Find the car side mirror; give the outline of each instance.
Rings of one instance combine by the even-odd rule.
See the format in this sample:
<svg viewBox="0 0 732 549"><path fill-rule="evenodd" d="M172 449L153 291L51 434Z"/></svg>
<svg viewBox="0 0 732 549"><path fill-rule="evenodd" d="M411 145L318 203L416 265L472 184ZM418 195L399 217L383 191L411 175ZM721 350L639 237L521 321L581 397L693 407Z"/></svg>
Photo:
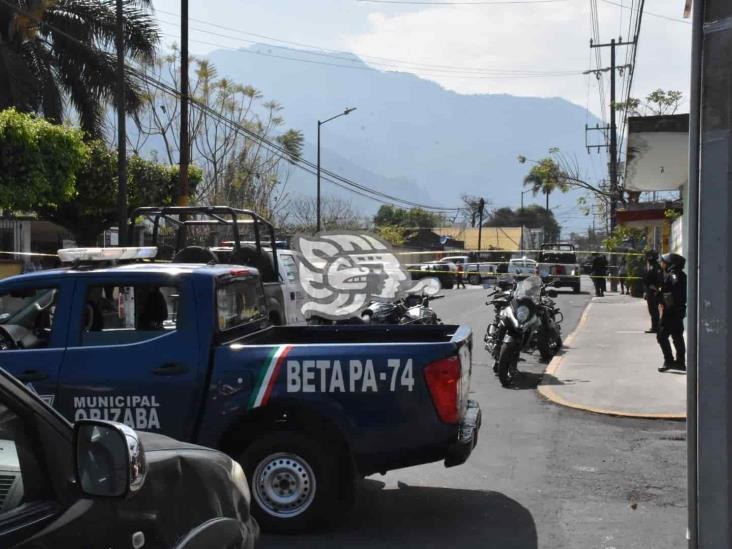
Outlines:
<svg viewBox="0 0 732 549"><path fill-rule="evenodd" d="M81 420L74 424L77 481L83 493L88 496L101 497L124 497L140 490L144 484L147 468L143 447L136 432L126 425L109 421L93 420Z"/></svg>
<svg viewBox="0 0 732 549"><path fill-rule="evenodd" d="M551 298L556 298L558 295L558 293L556 289L554 288L548 288L545 293L546 293L547 296Z"/></svg>

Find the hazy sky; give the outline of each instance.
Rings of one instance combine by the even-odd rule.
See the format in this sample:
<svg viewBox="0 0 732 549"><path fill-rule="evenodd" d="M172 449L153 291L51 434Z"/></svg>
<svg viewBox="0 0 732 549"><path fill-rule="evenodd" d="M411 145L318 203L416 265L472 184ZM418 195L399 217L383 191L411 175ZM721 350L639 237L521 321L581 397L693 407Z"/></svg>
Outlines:
<svg viewBox="0 0 732 549"><path fill-rule="evenodd" d="M431 5L414 0L417 4L376 3L353 0L190 0L191 53L204 54L218 47L241 48L257 42L296 47L300 45L355 53L380 70L399 70L416 74L460 93L505 93L527 96L560 96L600 114L600 102L596 77L577 74L591 67L589 40L591 36L590 0L554 0L527 4ZM633 91L633 96L641 96L656 88L688 90L691 25L682 19L683 0L646 0ZM599 32L602 42L621 36L627 40L632 3L636 8L640 0L597 0ZM178 40L179 0L152 0L168 44ZM322 62L338 64L337 54L323 52ZM609 64L609 49L602 50L602 66ZM618 64L625 63L625 49L618 48ZM442 0L449 1L476 2L480 0ZM348 69L332 68L347 73Z"/></svg>

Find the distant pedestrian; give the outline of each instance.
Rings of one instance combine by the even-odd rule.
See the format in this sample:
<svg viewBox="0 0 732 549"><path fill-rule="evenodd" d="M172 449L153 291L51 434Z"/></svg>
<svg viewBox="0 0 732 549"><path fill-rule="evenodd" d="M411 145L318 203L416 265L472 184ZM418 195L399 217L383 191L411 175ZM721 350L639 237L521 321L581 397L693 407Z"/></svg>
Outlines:
<svg viewBox="0 0 732 549"><path fill-rule="evenodd" d="M658 252L654 250L646 251L646 266L643 278L644 288L644 297L647 303L648 310L651 320L651 328L645 333L657 333L658 331L660 316L659 309L660 289L663 282L663 273L661 267L658 262Z"/></svg>
<svg viewBox="0 0 732 549"><path fill-rule="evenodd" d="M462 263L458 263L457 265L456 288L460 289L462 285L462 289L466 288L464 281L464 268Z"/></svg>
<svg viewBox="0 0 732 549"><path fill-rule="evenodd" d="M618 270L618 279L620 290L621 295L630 294L629 287L627 283L627 277L628 273L627 264L625 258L622 258L619 265Z"/></svg>
<svg viewBox="0 0 732 549"><path fill-rule="evenodd" d="M595 295L598 297L603 297L605 292L606 279L608 263L605 256L596 252L591 255L593 255L591 276L595 287Z"/></svg>
<svg viewBox="0 0 732 549"><path fill-rule="evenodd" d="M662 366L657 369L662 372L669 369L686 370L685 358L686 354L684 335L684 320L686 316L687 298L687 276L683 270L685 265L685 258L677 254L672 253L661 256L661 266L664 272L664 276L660 291L660 299L662 312L659 324L657 339L663 353L664 361ZM672 350L669 337L673 342L676 354L675 359Z"/></svg>

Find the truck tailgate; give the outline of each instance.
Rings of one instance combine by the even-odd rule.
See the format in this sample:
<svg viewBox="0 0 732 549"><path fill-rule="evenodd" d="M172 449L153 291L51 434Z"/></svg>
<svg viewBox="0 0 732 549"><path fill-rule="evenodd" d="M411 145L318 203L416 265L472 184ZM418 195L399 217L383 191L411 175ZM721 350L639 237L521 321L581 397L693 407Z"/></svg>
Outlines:
<svg viewBox="0 0 732 549"><path fill-rule="evenodd" d="M268 407L286 408L295 414L300 409L316 413L334 423L345 435L355 454L364 457L363 469L386 467L393 468L395 460L405 460L405 464L415 464L415 453L420 453L422 462L442 459L431 456L430 449L439 454L457 435L457 424L467 411L471 364L472 333L467 326L397 326L388 328L373 326L332 326L330 331L318 326L316 343L303 343L311 327L293 327L270 329L216 348L214 358L215 366L211 383L212 395L203 422L201 444L212 444L228 426L220 417L237 418L242 411ZM445 422L441 417L425 376L426 366L448 360L459 362L460 370L457 386L457 421ZM285 341L276 342L280 335Z"/></svg>

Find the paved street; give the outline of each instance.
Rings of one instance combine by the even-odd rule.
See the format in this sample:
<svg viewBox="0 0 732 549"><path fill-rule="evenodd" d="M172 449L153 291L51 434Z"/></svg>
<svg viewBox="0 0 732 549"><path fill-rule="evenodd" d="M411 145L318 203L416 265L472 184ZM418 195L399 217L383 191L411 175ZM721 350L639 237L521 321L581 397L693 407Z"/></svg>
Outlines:
<svg viewBox="0 0 732 549"><path fill-rule="evenodd" d="M264 536L261 546L265 548L346 547L413 547L578 548L684 548L686 521L685 424L681 422L612 418L564 408L546 401L534 390L545 367L531 356L519 366L526 373L519 389L502 389L492 371L481 341L491 312L484 304L485 290L471 288L446 291L447 298L434 303L444 321L471 324L475 337L472 397L480 402L484 415L480 443L466 465L447 470L439 463L372 476L364 481L359 500L349 520L335 530L303 536L283 537ZM591 295L561 293L557 301L565 315L564 334L568 335L575 327ZM584 290L589 289L589 281L584 281Z"/></svg>

